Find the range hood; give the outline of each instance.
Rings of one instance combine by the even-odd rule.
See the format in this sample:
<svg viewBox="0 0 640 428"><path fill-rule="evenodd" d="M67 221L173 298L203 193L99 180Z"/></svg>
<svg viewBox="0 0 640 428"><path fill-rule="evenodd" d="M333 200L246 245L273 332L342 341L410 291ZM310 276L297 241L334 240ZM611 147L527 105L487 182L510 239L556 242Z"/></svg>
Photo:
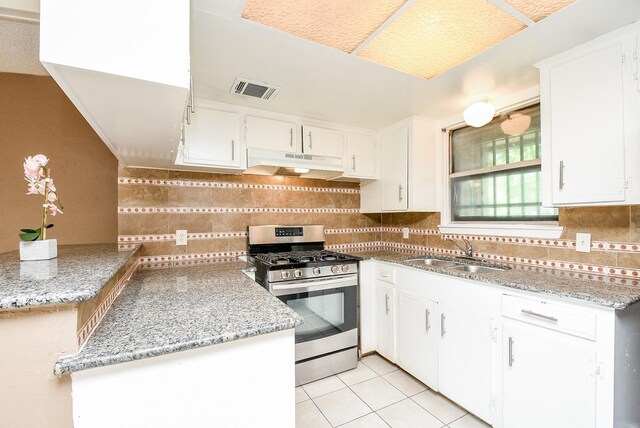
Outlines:
<svg viewBox="0 0 640 428"><path fill-rule="evenodd" d="M344 170L342 158L322 156L291 152L283 152L265 149L247 148L247 170L244 172L249 174L270 175L297 175L303 177L329 179L337 177L343 174Z"/></svg>

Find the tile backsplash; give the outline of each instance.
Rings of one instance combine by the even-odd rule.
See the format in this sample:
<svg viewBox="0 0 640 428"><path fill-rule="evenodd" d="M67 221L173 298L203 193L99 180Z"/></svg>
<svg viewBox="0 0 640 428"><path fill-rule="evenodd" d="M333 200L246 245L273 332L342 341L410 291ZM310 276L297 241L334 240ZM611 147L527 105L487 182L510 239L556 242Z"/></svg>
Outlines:
<svg viewBox="0 0 640 428"><path fill-rule="evenodd" d="M247 226L257 224L325 224L327 247L339 250L392 249L402 251L433 251L445 254L458 254L457 248L443 238L462 238L457 235L441 235L437 229L440 219L440 213L403 213L359 214L359 184L276 176L232 175L120 168L118 182L118 224L120 245L143 242L142 254L147 265L168 266L178 264L190 264L245 254L247 246ZM530 238L510 238L495 236L464 236L472 242L475 254L489 260L514 262L532 266L560 268L590 275L611 276L627 284L640 285L640 206L616 206L618 207L563 208L559 209L559 223L566 228L559 240L542 240ZM579 253L575 251L575 232L592 233L592 253ZM175 246L175 232L185 228L188 232L188 246ZM403 239L401 230L409 227L409 239Z"/></svg>

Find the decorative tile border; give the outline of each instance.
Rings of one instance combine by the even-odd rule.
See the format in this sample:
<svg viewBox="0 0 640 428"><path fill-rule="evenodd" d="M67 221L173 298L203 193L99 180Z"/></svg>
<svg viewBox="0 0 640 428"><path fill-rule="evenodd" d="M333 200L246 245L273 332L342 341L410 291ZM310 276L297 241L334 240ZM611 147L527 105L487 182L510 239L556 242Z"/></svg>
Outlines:
<svg viewBox="0 0 640 428"><path fill-rule="evenodd" d="M156 242L173 241L176 239L175 234L154 234L150 235L118 235L118 244L135 243L143 243ZM192 233L188 233L187 236L189 240L198 239L217 239L240 238L247 237L249 233L241 231L236 232L214 232Z"/></svg>
<svg viewBox="0 0 640 428"><path fill-rule="evenodd" d="M441 233L436 229L425 229L409 228L409 234L426 235L437 235ZM403 227L379 227L379 232L402 233L403 233Z"/></svg>
<svg viewBox="0 0 640 428"><path fill-rule="evenodd" d="M152 179L125 177L118 177L118 184L127 185L144 185L161 186L180 187L195 188L254 189L267 190L290 191L312 192L317 193L331 193L360 194L360 188L339 188L304 186L279 185L271 184L242 183L211 181L186 180L168 179Z"/></svg>
<svg viewBox="0 0 640 428"><path fill-rule="evenodd" d="M354 213L358 213L361 211L357 208L262 208L240 207L164 207L142 206L129 206L125 207L118 207L118 213L123 214L143 214L162 213L185 214L212 213L222 214L233 213L237 214L256 213L329 213L333 214Z"/></svg>
<svg viewBox="0 0 640 428"><path fill-rule="evenodd" d="M363 228L343 228L329 229L325 229L325 235L345 234L362 233L375 233L380 231L380 227L367 227Z"/></svg>
<svg viewBox="0 0 640 428"><path fill-rule="evenodd" d="M139 265L139 260L135 260L118 281L112 289L81 328L77 331L77 341L79 349L81 349L100 323L117 297L127 284Z"/></svg>
<svg viewBox="0 0 640 428"><path fill-rule="evenodd" d="M181 266L186 266L204 264L219 262L237 261L238 256L247 256L247 251L228 251L226 252L181 254L171 255L166 255L144 256L139 258L140 269L148 269L167 268Z"/></svg>

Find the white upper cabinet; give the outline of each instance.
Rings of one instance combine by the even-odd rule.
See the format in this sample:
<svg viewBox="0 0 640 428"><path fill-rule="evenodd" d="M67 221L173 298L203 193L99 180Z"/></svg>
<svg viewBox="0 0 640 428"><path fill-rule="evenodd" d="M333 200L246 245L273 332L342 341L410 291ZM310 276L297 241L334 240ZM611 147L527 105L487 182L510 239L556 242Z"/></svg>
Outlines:
<svg viewBox="0 0 640 428"><path fill-rule="evenodd" d="M361 185L361 212L400 211L427 212L440 210L441 180L441 136L438 122L424 118L410 117L382 131L379 138L378 155L379 175L377 181Z"/></svg>
<svg viewBox="0 0 640 428"><path fill-rule="evenodd" d="M539 63L541 79L541 100L543 205L550 206L593 205L616 205L628 203L640 203L640 192L637 188L640 177L640 112L638 90L637 36L640 29L635 25L599 38Z"/></svg>
<svg viewBox="0 0 640 428"><path fill-rule="evenodd" d="M197 165L236 168L243 169L243 156L240 135L241 124L240 117L238 113L215 110L197 106L195 114L191 115L191 124L185 124L185 138L183 150L183 164L188 165Z"/></svg>
<svg viewBox="0 0 640 428"><path fill-rule="evenodd" d="M284 121L252 116L246 116L246 144L247 148L267 149L285 152L300 152L300 147L298 133L299 126L293 122Z"/></svg>
<svg viewBox="0 0 640 428"><path fill-rule="evenodd" d="M343 135L342 131L326 128L307 125L302 125L302 131L303 153L312 155L332 157L342 157L343 153Z"/></svg>
<svg viewBox="0 0 640 428"><path fill-rule="evenodd" d="M376 144L374 136L349 132L346 135L346 147L344 161L344 166L345 172L343 176L346 177L372 179L376 179Z"/></svg>
<svg viewBox="0 0 640 428"><path fill-rule="evenodd" d="M151 6L147 0L115 0L107 2L89 2L78 0L41 0L40 5L40 61L93 128L115 155L127 166L143 166L167 168L173 164L176 146L179 142L190 77L189 40L189 3L177 1L163 2Z"/></svg>
<svg viewBox="0 0 640 428"><path fill-rule="evenodd" d="M407 125L381 135L380 146L381 172L382 192L382 210L400 211L408 209L408 199L407 195L408 189L408 135L409 131Z"/></svg>

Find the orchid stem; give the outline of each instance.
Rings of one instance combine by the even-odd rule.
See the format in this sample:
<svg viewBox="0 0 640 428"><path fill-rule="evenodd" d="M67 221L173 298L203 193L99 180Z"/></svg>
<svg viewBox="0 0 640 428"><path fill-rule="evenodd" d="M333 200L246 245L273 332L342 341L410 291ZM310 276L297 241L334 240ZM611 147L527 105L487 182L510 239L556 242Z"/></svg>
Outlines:
<svg viewBox="0 0 640 428"><path fill-rule="evenodd" d="M41 234L42 240L46 240L46 214L48 198L48 183L47 179L49 178L49 173L45 167L42 167L44 171L45 175L44 188L44 201L42 209L42 215Z"/></svg>

